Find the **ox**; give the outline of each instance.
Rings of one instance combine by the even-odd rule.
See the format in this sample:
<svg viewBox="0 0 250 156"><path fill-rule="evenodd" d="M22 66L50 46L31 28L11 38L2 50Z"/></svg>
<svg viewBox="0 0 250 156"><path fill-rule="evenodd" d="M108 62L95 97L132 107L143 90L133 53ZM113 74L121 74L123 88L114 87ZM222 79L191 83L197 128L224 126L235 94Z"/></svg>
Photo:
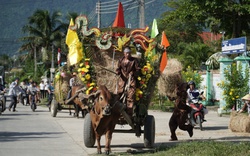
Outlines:
<svg viewBox="0 0 250 156"><path fill-rule="evenodd" d="M78 118L79 116L79 111L82 110L82 112L83 118L89 110L87 109L89 108L87 104L87 98L89 97L81 92L87 89L86 88L82 86L73 86L72 89L71 94L71 98L65 101L65 104L68 104L72 102L72 100L74 105L75 111L74 115ZM69 107L70 114L71 116L71 104Z"/></svg>
<svg viewBox="0 0 250 156"><path fill-rule="evenodd" d="M193 126L189 124L187 126L186 123L188 119L188 115L191 111L191 109L190 107L186 105L187 94L187 90L188 84L186 83L182 83L177 86L177 97L175 100L175 107L172 115L169 122L169 125L171 133L171 137L170 141L178 140L175 132L178 126L181 130L188 131L190 137L194 136L193 135Z"/></svg>
<svg viewBox="0 0 250 156"><path fill-rule="evenodd" d="M102 135L105 134L106 139L105 148L105 153L108 154L111 152L110 144L111 144L112 135L114 131L115 126L117 123L121 113L120 114L119 105L119 96L111 93L106 87L107 86L99 86L99 90L96 92L94 96L95 96L94 105L90 111L90 115L93 129L94 129L95 136L97 143L97 153L100 154L102 153L101 150L100 140Z"/></svg>

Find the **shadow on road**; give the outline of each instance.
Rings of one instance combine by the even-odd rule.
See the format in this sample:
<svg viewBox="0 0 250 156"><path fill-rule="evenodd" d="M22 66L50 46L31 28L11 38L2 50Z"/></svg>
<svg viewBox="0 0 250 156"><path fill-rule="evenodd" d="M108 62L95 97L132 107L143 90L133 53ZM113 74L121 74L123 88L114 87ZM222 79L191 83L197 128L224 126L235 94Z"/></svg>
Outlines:
<svg viewBox="0 0 250 156"><path fill-rule="evenodd" d="M4 142L19 141L21 139L23 142L23 139L31 139L31 140L35 138L57 138L56 136L57 134L61 134L64 132L0 132L0 142Z"/></svg>
<svg viewBox="0 0 250 156"><path fill-rule="evenodd" d="M222 130L228 129L228 126L216 126L206 127L208 126L202 128L204 129L202 130L209 131Z"/></svg>

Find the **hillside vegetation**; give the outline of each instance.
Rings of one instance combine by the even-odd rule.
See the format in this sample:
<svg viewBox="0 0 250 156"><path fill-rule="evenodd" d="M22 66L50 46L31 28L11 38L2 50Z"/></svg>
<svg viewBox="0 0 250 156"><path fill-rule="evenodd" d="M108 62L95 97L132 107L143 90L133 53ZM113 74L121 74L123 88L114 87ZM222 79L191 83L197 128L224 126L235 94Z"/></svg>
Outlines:
<svg viewBox="0 0 250 156"><path fill-rule="evenodd" d="M44 1L38 0L2 0L0 6L1 19L0 20L0 54L7 54L12 57L17 51L20 45L18 41L19 37L25 36L22 32L22 27L28 22L27 18L31 16L37 9L48 10L51 12L56 11L60 11L63 13L64 21L68 22L66 17L68 12L75 12L79 14L90 15L95 15L91 21L92 26L97 26L97 17L95 13L95 8L97 0L43 0ZM145 11L145 24L150 26L150 25L154 18L160 18L161 14L169 9L163 4L167 1L165 0L156 0L149 4L146 4ZM126 26L129 22L133 28L137 28L139 19L138 12L138 8L127 10L135 5L136 0L119 0L124 3L124 10L125 22ZM110 10L114 13L104 14L100 17L102 22L101 27L106 27L111 26L116 15L116 8ZM101 0L104 4L115 5L117 3L118 7L118 2L109 3L115 0ZM135 2L130 5L125 6L125 5L131 2ZM145 0L146 3L153 0Z"/></svg>

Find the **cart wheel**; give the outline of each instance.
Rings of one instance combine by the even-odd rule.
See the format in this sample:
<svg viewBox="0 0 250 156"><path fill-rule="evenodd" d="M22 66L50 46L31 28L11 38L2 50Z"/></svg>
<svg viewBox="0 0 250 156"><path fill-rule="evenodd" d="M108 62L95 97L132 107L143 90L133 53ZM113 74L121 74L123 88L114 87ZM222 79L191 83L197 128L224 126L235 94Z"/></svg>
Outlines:
<svg viewBox="0 0 250 156"><path fill-rule="evenodd" d="M85 118L85 117L88 112L85 108L83 111L82 109L82 117Z"/></svg>
<svg viewBox="0 0 250 156"><path fill-rule="evenodd" d="M52 117L56 117L57 114L58 104L56 101L56 100L53 99L51 103L51 108L50 109L51 111L51 115Z"/></svg>
<svg viewBox="0 0 250 156"><path fill-rule="evenodd" d="M144 129L144 147L149 148L153 147L154 146L155 138L155 120L153 116L151 115L147 115L146 120L145 118Z"/></svg>
<svg viewBox="0 0 250 156"><path fill-rule="evenodd" d="M84 124L83 137L84 143L86 147L93 147L95 143L96 140L94 130L92 126L90 114L89 112L88 115L87 113L84 120Z"/></svg>
<svg viewBox="0 0 250 156"><path fill-rule="evenodd" d="M0 116L4 110L4 104L1 100L0 103Z"/></svg>

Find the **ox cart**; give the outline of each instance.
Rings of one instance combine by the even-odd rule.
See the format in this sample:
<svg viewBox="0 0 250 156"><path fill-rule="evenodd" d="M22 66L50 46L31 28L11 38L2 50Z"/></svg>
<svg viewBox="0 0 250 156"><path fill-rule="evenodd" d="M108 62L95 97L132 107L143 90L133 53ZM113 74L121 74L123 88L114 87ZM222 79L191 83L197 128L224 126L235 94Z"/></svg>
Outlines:
<svg viewBox="0 0 250 156"><path fill-rule="evenodd" d="M50 108L51 115L52 117L56 117L58 112L62 110L69 110L70 116L72 112L73 109L74 111L74 116L79 117L79 112L81 111L82 115L83 119L88 112L89 112L89 108L86 104L88 103L86 102L82 102L83 96L80 92L82 89L82 85L76 80L73 87L71 89L69 86L69 81L71 77L71 74L64 68L66 67L60 67L56 75L54 80L55 84L54 96L53 97ZM68 94L70 94L71 93L70 97Z"/></svg>
<svg viewBox="0 0 250 156"><path fill-rule="evenodd" d="M80 31L81 43L83 43L84 51L84 59L78 64L78 68L77 70L80 78L86 84L90 84L94 83L94 85L87 85L85 90L86 94L95 93L95 85L105 85L111 92L115 92L117 84L117 78L114 72L118 61L123 55L123 48L127 46L131 47L133 56L138 58L141 69L140 73L137 78L136 100L133 109L133 118L130 117L125 110L126 102L120 100L118 105L121 116L116 124L124 125L127 124L131 126L131 130L116 130L113 132L130 133L135 133L136 136L141 136L142 132L144 135L144 147L153 147L155 139L155 121L154 116L148 114L149 105L158 79L160 75L160 62L164 49L162 46L157 43L155 38L149 38L146 34L149 28L141 29L113 28L100 29L96 28L88 29L88 22L86 16L78 16L75 20L75 25L70 25L69 28L73 31ZM95 143L95 135L93 126L89 112L85 117L83 134L84 143L86 147L93 147ZM87 75L92 78L92 82L86 83ZM88 67L88 70L84 70Z"/></svg>
<svg viewBox="0 0 250 156"><path fill-rule="evenodd" d="M68 47L71 47L75 45L82 45L84 57L74 66L76 71L78 72L78 78L82 83L85 88L83 89L81 93L87 95L91 95L95 93L98 85L105 85L110 92L114 93L117 86L117 77L115 73L116 64L123 55L123 48L127 46L131 47L134 58L137 57L141 70L137 78L137 86L135 95L136 97L136 101L133 108L133 117L131 118L126 111L126 102L120 99L117 104L120 115L119 119L116 124L124 125L129 124L132 130L116 130L113 132L130 133L135 133L135 135L139 137L143 132L144 136L144 147L153 147L155 139L155 121L154 116L148 114L149 105L158 79L160 74L159 68L162 55L164 48L156 42L156 39L147 37L146 34L149 28L141 29L113 28L100 29L96 28L88 29L88 22L86 16L80 15L75 20L75 24L71 24L69 27L69 31L77 32L80 42L75 44L69 45L68 43ZM95 143L96 138L90 113L85 115L84 123L83 136L85 147L93 147ZM94 102L93 100L87 98L87 102L88 110L93 110ZM54 107L57 107L57 102L54 102ZM56 108L53 108L52 113L55 113Z"/></svg>

